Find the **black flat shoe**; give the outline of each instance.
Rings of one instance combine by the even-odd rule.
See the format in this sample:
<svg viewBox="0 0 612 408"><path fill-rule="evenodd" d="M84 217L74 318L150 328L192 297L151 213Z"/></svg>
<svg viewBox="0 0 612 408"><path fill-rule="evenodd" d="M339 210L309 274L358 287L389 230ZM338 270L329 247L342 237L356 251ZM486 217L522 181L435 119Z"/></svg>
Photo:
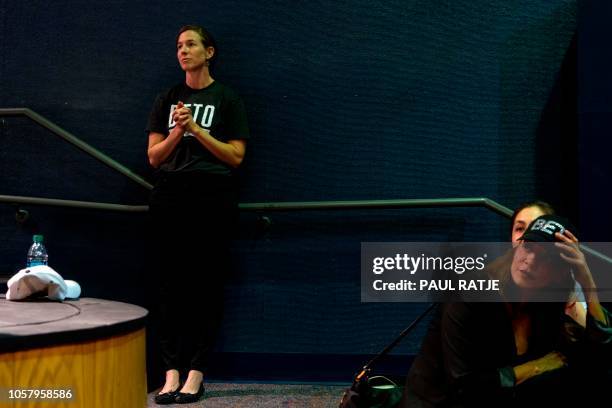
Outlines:
<svg viewBox="0 0 612 408"><path fill-rule="evenodd" d="M174 400L174 402L178 403L179 404L184 404L196 402L203 396L204 392L204 385L202 382L196 394L178 392Z"/></svg>
<svg viewBox="0 0 612 408"><path fill-rule="evenodd" d="M154 400L156 404L163 405L171 404L175 403L175 399L178 394L179 394L179 390L181 389L181 385L179 382L179 385L176 390L164 393L158 394L155 396Z"/></svg>

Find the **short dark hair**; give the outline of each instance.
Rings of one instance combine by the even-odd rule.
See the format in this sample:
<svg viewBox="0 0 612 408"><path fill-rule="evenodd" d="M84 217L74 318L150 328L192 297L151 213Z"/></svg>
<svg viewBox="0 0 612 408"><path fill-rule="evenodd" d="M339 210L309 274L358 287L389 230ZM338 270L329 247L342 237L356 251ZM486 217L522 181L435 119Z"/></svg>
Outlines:
<svg viewBox="0 0 612 408"><path fill-rule="evenodd" d="M510 233L512 234L514 223L519 212L527 208L533 207L537 207L542 211L544 215L555 215L555 211L552 205L544 201L538 200L529 201L522 204L514 210L511 220L510 227Z"/></svg>
<svg viewBox="0 0 612 408"><path fill-rule="evenodd" d="M210 66L214 63L218 54L218 49L215 41L212 35L204 28L200 26L196 25L185 25L180 28L177 34L175 39L175 43L177 43L180 36L183 32L188 31L192 31L196 32L199 36L201 40L204 47L213 47L215 51L212 57L208 61Z"/></svg>

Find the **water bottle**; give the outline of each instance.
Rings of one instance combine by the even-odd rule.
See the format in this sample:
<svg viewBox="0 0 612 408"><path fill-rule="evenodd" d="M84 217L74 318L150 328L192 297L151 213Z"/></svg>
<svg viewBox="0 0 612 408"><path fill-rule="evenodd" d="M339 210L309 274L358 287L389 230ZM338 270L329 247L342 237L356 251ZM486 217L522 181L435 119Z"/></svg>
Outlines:
<svg viewBox="0 0 612 408"><path fill-rule="evenodd" d="M48 255L46 249L43 244L43 235L33 235L33 242L27 253L27 267L30 267L38 265L47 265L48 261Z"/></svg>

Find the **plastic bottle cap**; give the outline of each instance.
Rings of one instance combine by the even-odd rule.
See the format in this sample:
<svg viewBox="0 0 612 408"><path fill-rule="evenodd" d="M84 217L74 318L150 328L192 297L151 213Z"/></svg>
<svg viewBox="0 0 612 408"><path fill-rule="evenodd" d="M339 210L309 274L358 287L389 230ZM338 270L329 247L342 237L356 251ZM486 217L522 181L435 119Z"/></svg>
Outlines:
<svg viewBox="0 0 612 408"><path fill-rule="evenodd" d="M39 243L43 242L44 236L42 235L34 235L33 237L33 241L37 243Z"/></svg>

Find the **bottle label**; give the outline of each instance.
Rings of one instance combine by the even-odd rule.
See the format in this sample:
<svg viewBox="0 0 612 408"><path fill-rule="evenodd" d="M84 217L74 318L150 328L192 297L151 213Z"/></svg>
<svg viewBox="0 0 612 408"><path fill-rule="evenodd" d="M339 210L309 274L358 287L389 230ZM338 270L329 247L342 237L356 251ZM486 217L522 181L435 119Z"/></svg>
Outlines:
<svg viewBox="0 0 612 408"><path fill-rule="evenodd" d="M31 267L41 265L46 265L46 262L41 261L37 260L34 260L27 263L29 264L26 266Z"/></svg>

